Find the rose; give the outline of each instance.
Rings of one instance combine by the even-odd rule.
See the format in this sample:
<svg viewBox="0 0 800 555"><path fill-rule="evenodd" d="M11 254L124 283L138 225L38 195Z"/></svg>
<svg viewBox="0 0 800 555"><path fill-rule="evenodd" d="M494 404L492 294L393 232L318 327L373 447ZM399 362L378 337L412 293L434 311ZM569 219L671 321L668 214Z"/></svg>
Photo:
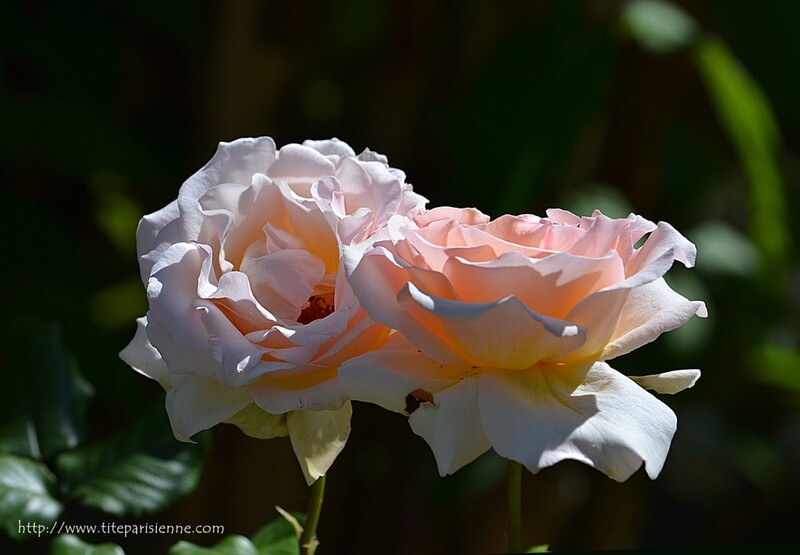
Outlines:
<svg viewBox="0 0 800 555"><path fill-rule="evenodd" d="M349 435L350 404L337 381L337 368L343 361L381 345L389 330L369 319L348 286L339 263L341 245L358 243L381 231L391 216L413 214L426 202L405 183L403 173L388 166L385 157L366 150L357 157L348 145L335 139L286 145L278 151L270 137L221 143L212 160L183 184L175 201L142 219L136 233L141 275L147 289L149 312L139 320L136 336L120 356L136 370L158 381L167 390L166 405L175 437L188 442L193 434L222 422L234 423L250 435L265 438L288 434L309 483L326 472Z"/></svg>
<svg viewBox="0 0 800 555"><path fill-rule="evenodd" d="M626 353L685 323L692 315L706 316L703 302L689 301L672 290L662 278L675 260L692 267L696 248L667 223L654 224L636 215L614 220L598 213L584 219L562 210L548 210L548 217L504 216L493 221L475 209L435 208L416 217L416 226L398 227L391 240L377 241L366 250L350 247L344 254L350 281L357 296L372 318L399 331L384 348L350 360L340 370L340 381L352 399L369 401L408 415L412 429L430 444L442 475L454 472L493 446L500 455L524 464L532 473L564 459L577 459L622 482L644 463L651 478L660 472L676 427L676 417L669 408L642 387L671 394L693 385L700 373L696 369L629 378L611 368L605 361Z"/></svg>

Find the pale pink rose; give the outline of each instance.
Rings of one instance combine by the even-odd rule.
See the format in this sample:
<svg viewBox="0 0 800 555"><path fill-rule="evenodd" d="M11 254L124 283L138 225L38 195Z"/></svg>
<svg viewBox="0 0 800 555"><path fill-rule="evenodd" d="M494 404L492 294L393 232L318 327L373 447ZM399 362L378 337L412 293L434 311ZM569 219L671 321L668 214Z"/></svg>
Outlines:
<svg viewBox="0 0 800 555"><path fill-rule="evenodd" d="M176 438L187 442L193 434L222 422L232 422L252 436L265 438L288 434L309 483L326 472L348 437L351 407L337 380L337 368L345 360L380 346L390 330L368 318L344 277L339 255L343 244L358 244L381 230L392 216L414 215L426 202L405 183L403 173L388 166L386 158L368 150L357 156L347 144L336 139L287 145L278 150L270 137L222 142L212 160L183 184L175 202L143 218L136 233L141 275L147 289L149 312L138 320L138 332L120 356L136 370L158 381L167 391L166 406Z"/></svg>
<svg viewBox="0 0 800 555"><path fill-rule="evenodd" d="M397 226L390 240L376 241L364 255L363 249L345 249L345 262L353 289L372 318L403 333L394 335L385 348L351 360L340 369L340 382L352 398L372 402L394 411L410 414L410 425L433 449L441 475L451 474L492 447L501 455L524 464L532 473L566 458L582 461L621 481L626 479L644 463L649 477L658 476L677 426L674 412L642 387L670 394L692 386L700 374L696 369L630 378L612 369L605 361L626 353L685 323L693 315L706 316L704 303L683 298L662 279L675 260L692 267L696 247L667 223L654 224L636 215L614 220L598 213L582 218L562 210L548 210L548 217L504 216L492 221L478 210L441 207L420 214L414 226Z"/></svg>

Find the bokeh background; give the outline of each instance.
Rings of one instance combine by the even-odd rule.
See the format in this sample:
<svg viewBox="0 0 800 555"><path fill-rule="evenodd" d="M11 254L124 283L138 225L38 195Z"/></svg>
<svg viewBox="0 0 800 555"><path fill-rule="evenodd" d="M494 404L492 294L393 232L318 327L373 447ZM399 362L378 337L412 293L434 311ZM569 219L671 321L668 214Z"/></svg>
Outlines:
<svg viewBox="0 0 800 555"><path fill-rule="evenodd" d="M159 385L132 372L116 355L134 334L134 319L147 309L138 273L133 232L139 218L173 200L182 181L211 158L219 140L270 134L280 144L333 136L385 154L434 205L477 206L489 214L542 212L554 206L669 221L699 246L696 269L674 268L667 280L686 296L707 301L710 314L615 362L617 369L640 374L699 366L704 376L693 389L663 400L677 412L680 426L662 475L653 482L641 471L621 485L578 463L566 462L524 478L523 542L563 550L800 544L800 279L796 212L800 205L800 32L800 2L786 1L705 0L669 2L567 1L372 1L315 2L150 0L76 1L0 2L0 204L3 222L3 374L26 374L9 333L23 316L59 327L63 345L96 392L88 407L88 438L101 438L135 421L144 406L164 402ZM439 478L428 446L411 432L404 417L357 403L349 445L332 468L319 532L320 554L359 553L413 554L502 552L505 547L505 463L491 452L451 477ZM162 513L117 521L224 525L227 534L249 535L276 516L274 505L303 512L308 492L287 438L258 442L225 425L215 428L198 489ZM210 546L221 535L122 537L97 535L84 540L117 542L129 553L160 553L180 539ZM47 553L50 540L1 540L4 552ZM109 521L103 513L67 506L72 522Z"/></svg>

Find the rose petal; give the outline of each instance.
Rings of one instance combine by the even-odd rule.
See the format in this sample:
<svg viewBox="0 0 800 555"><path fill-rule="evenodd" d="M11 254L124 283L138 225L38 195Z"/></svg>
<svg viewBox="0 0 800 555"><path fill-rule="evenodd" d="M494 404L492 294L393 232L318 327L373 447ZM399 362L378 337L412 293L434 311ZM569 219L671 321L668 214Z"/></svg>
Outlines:
<svg viewBox="0 0 800 555"><path fill-rule="evenodd" d="M287 426L293 448L308 484L313 484L317 479L326 474L335 459L344 447L350 432L350 420L352 412L352 406L348 401L340 409L319 411L307 410L290 412L287 416Z"/></svg>
<svg viewBox="0 0 800 555"><path fill-rule="evenodd" d="M280 181L285 184L296 194L304 198L310 198L310 188L312 183L323 176L335 175L335 164L320 152L312 148L297 144L289 144L282 147L278 152L276 161L267 170L266 175L275 181Z"/></svg>
<svg viewBox="0 0 800 555"><path fill-rule="evenodd" d="M461 381L452 386L437 392L433 395L434 403L423 403L410 415L409 422L413 431L418 435L424 438L434 452L440 476L452 474L487 451L492 446L483 429L478 409L478 378L469 378Z"/></svg>
<svg viewBox="0 0 800 555"><path fill-rule="evenodd" d="M629 276L635 274L660 259L667 258L680 261L687 267L693 267L695 260L697 248L673 227L665 222L659 222L641 248L631 256L630 262L626 271Z"/></svg>
<svg viewBox="0 0 800 555"><path fill-rule="evenodd" d="M511 296L492 303L480 303L462 302L428 295L409 281L398 295L398 304L407 310L417 323L424 325L427 331L442 336L455 352L487 366L514 369L527 368L543 360L561 360L582 345L585 340L585 330L567 322L539 314L526 307L518 298ZM419 327L409 329L395 328L406 334L412 342L424 351L425 347L418 341Z"/></svg>
<svg viewBox="0 0 800 555"><path fill-rule="evenodd" d="M430 356L441 362L448 363L464 363L464 358L453 350L443 339L430 331L413 317L410 313L399 305L397 295L407 283L407 277L399 260L383 247L377 247L361 258L360 248L344 248L344 263L349 269L354 268L348 278L355 294L372 319L394 329L402 330L410 339Z"/></svg>
<svg viewBox="0 0 800 555"><path fill-rule="evenodd" d="M244 138L229 143L221 142L211 160L201 169L183 183L177 200L180 211L182 232L181 237L183 241L193 241L198 239L205 217L199 210L199 200L210 188L223 183L237 183L243 185L251 185L252 175L262 172L272 164L275 159L275 142L268 137Z"/></svg>
<svg viewBox="0 0 800 555"><path fill-rule="evenodd" d="M602 360L607 360L627 353L654 340L663 333L681 326L695 315L702 317L708 316L705 305L702 301L690 301L671 289L662 277L652 282L630 290L622 310L621 316L615 332L602 354Z"/></svg>
<svg viewBox="0 0 800 555"><path fill-rule="evenodd" d="M201 270L204 262L211 254L207 246L187 243L178 243L169 247L153 267L147 286L147 294L150 305L150 317L161 324L175 343L182 347L194 349L208 348L208 335L199 313L195 310L194 302L198 297L198 289L201 279ZM208 283L208 277L203 280Z"/></svg>
<svg viewBox="0 0 800 555"><path fill-rule="evenodd" d="M336 368L308 366L310 367L295 367L282 371L265 373L247 387L250 395L255 403L262 409L274 414L282 414L298 410L332 410L340 408L347 399L336 377L337 373Z"/></svg>
<svg viewBox="0 0 800 555"><path fill-rule="evenodd" d="M137 252L139 256L140 276L142 280L146 285L152 267L166 249L172 244L180 241L180 231L179 212L177 199L160 210L144 216L137 225L136 236Z"/></svg>
<svg viewBox="0 0 800 555"><path fill-rule="evenodd" d="M599 258L578 256L568 253L559 253L543 259L533 260L514 251L501 255L488 262L473 263L458 257L450 258L444 266L443 271L462 300L476 302L492 302L508 296L515 296L534 312L563 320L573 308L584 299L599 290L624 279L624 270L620 260L612 251Z"/></svg>
<svg viewBox="0 0 800 555"><path fill-rule="evenodd" d="M219 364L217 379L231 387L239 387L266 372L269 367L261 363L261 358L268 350L247 339L240 330L235 327L228 318L213 301L199 300L194 302L207 330L209 347L214 358Z"/></svg>
<svg viewBox="0 0 800 555"><path fill-rule="evenodd" d="M246 391L242 389L230 388L215 381L195 376L184 376L167 392L166 407L175 437L181 441L190 442L193 435L229 419L252 402Z"/></svg>
<svg viewBox="0 0 800 555"><path fill-rule="evenodd" d="M421 227L428 225L432 222L454 220L460 223L468 225L475 225L486 224L490 221L490 217L479 210L475 208L456 208L445 206L426 210L414 218L415 222Z"/></svg>
<svg viewBox="0 0 800 555"><path fill-rule="evenodd" d="M574 360L591 359L597 360L600 356L617 329L623 308L629 293L629 289L612 288L596 292L579 302L564 319L587 330L585 343L569 356Z"/></svg>
<svg viewBox="0 0 800 555"><path fill-rule="evenodd" d="M653 375L641 376L627 376L643 388L652 390L662 394L674 394L692 387L700 377L700 370L694 369L688 369L684 370L676 370Z"/></svg>
<svg viewBox="0 0 800 555"><path fill-rule="evenodd" d="M170 371L170 380L177 374L194 374L216 380L219 374L219 365L212 355L208 345L201 349L193 349L180 346L175 343L162 325L152 318L148 316L146 331L149 341L159 352Z"/></svg>
<svg viewBox="0 0 800 555"><path fill-rule="evenodd" d="M285 249L263 256L255 258L246 257L242 263L241 269L247 276L258 302L274 314L285 321L296 321L302 309L314 292L315 287L319 284L326 272L325 264L318 258L305 250Z"/></svg>
<svg viewBox="0 0 800 555"><path fill-rule="evenodd" d="M210 294L205 294L201 291L200 296L207 299L213 299L223 305L229 318L238 324L243 333L247 333L251 328L262 329L275 324L277 320L275 316L266 309L256 298L251 288L251 282L247 274L237 271L231 271L221 276L217 285Z"/></svg>
<svg viewBox="0 0 800 555"><path fill-rule="evenodd" d="M169 388L170 380L169 370L160 353L149 341L146 330L147 322L147 316L136 319L137 327L134 337L130 342L119 354L120 358L139 373L157 381L165 390Z"/></svg>
<svg viewBox="0 0 800 555"><path fill-rule="evenodd" d="M287 427L285 414L272 414L263 410L252 402L225 422L239 427L246 435L259 439L270 439L276 437L280 437L287 436L289 432Z"/></svg>
<svg viewBox="0 0 800 555"><path fill-rule="evenodd" d="M347 143L336 138L334 138L327 140L305 140L302 145L311 148L327 156L337 156L341 157L350 156L355 156L355 152Z"/></svg>
<svg viewBox="0 0 800 555"><path fill-rule="evenodd" d="M494 448L500 455L524 464L533 474L564 459L575 459L596 468L615 480L624 481L644 463L649 476L654 479L662 468L678 421L672 410L632 381L603 363L579 363L581 364L548 366L526 371L487 373L479 377L479 405L483 427Z"/></svg>
<svg viewBox="0 0 800 555"><path fill-rule="evenodd" d="M349 398L372 403L395 412L404 413L406 409L406 399L414 390L422 390L433 394L450 386L465 378L476 375L476 370L470 365L449 365L440 363L416 350L383 348L346 361L339 369L339 383ZM393 334L402 338L401 334Z"/></svg>

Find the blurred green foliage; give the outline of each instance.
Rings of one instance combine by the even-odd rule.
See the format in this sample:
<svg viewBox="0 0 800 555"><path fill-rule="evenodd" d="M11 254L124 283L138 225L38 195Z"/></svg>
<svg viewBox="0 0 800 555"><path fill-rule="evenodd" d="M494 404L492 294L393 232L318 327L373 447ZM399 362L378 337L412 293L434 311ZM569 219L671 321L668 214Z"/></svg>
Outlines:
<svg viewBox="0 0 800 555"><path fill-rule="evenodd" d="M800 46L800 3L786 0L758 4L737 0L534 1L281 3L246 0L234 2L52 1L0 4L0 201L5 219L4 309L0 363L0 517L11 535L18 519L54 520L62 511L77 523L108 518L102 495L105 479L119 479L114 457L133 455L132 473L169 478L135 456L162 445L143 440L142 407L164 403L161 388L127 368L116 356L135 332L133 318L147 310L136 262L134 230L138 217L172 201L181 182L210 158L217 141L250 135L272 134L278 144L334 136L384 153L433 204L474 205L491 214L541 212L555 205L586 213L597 207L616 217L631 211L673 224L699 245L696 270L672 269L670 283L689 297L706 299L711 314L614 363L622 371L641 374L685 367L701 367L704 376L692 390L664 400L676 410L680 425L662 476L652 483L640 474L620 485L579 464L566 463L525 478L524 545L549 543L553 550L647 547L752 545L800 543L795 520L800 491L800 297L795 208L800 206L800 81L793 69ZM319 535L325 553L362 553L380 545L389 553L497 552L504 546L504 464L491 452L450 478L438 478L431 453L400 416L359 404L347 448L332 469ZM307 490L287 441L256 442L227 427L219 427L197 491L153 518L180 524L217 523L245 541L274 517L273 505L302 509ZM205 546L233 540L199 535L188 537L69 537L53 542L53 553L102 552L81 543L118 542L128 554L162 552L179 540ZM0 552L46 553L51 542L0 539ZM164 505L180 496L165 494Z"/></svg>

